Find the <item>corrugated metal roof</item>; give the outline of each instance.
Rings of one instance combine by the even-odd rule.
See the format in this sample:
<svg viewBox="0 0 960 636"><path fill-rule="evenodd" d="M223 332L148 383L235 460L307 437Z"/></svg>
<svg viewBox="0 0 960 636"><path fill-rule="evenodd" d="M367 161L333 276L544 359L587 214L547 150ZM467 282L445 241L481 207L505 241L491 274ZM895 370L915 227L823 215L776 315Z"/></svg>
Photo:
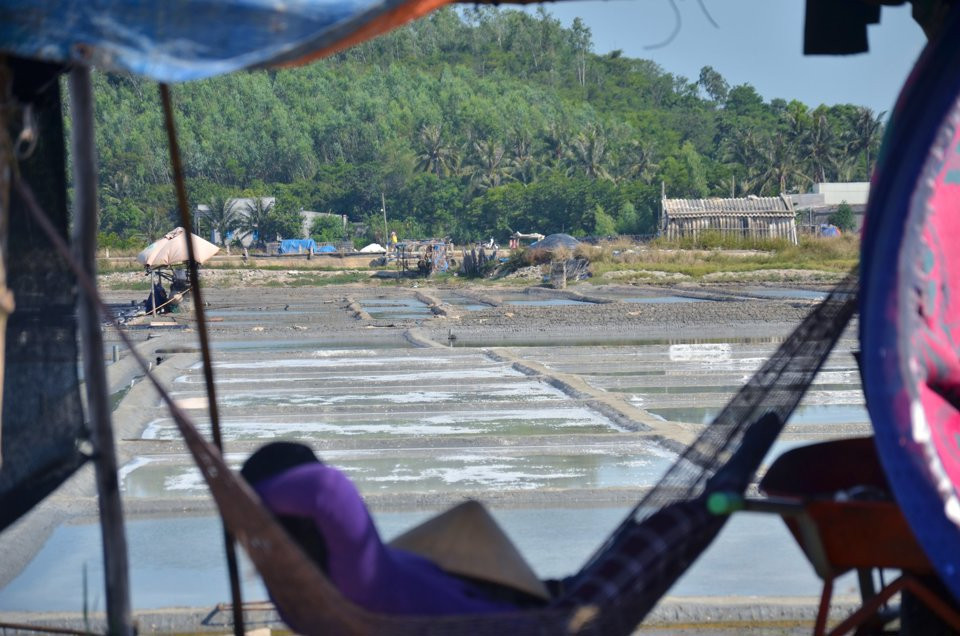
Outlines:
<svg viewBox="0 0 960 636"><path fill-rule="evenodd" d="M672 217L693 216L701 216L723 214L759 216L790 216L794 214L792 206L785 197L746 197L742 198L673 199L662 199L664 213Z"/></svg>

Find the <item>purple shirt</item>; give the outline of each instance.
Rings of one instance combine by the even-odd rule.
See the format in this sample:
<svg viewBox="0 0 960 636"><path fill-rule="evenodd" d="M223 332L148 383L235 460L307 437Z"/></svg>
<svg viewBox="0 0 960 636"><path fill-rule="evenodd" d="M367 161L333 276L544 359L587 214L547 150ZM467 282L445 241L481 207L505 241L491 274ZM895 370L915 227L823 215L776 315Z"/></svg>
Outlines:
<svg viewBox="0 0 960 636"><path fill-rule="evenodd" d="M308 517L313 520L326 542L328 554L329 578L345 597L362 607L375 612L402 614L460 614L516 610L515 606L486 599L467 581L445 573L429 560L405 551L384 545L359 493L351 481L338 470L322 464L309 464L296 467L256 485L256 490L273 514Z"/></svg>

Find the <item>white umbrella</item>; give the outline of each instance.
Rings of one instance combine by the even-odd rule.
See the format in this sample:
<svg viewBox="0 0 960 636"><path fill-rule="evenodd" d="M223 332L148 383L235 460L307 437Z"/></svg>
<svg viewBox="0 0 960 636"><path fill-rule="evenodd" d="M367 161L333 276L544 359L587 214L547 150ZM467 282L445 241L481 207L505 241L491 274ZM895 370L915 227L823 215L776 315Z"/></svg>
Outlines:
<svg viewBox="0 0 960 636"><path fill-rule="evenodd" d="M137 258L138 262L150 268L167 266L188 261L188 249L185 230L181 227L177 227L160 239L151 244L140 253ZM195 258L199 265L205 262L218 252L220 248L196 235L190 234Z"/></svg>

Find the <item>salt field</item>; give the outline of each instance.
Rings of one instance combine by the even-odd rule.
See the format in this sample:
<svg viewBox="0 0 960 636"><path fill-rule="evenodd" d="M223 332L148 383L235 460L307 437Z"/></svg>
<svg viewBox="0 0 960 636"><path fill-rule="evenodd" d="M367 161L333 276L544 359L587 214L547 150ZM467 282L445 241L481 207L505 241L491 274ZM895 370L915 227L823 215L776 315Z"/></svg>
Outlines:
<svg viewBox="0 0 960 636"><path fill-rule="evenodd" d="M675 459L677 448L688 442L777 347L802 309L788 303L807 294L742 302L755 313L768 305L784 315L779 321L759 321L753 329L708 322L671 332L659 318L632 328L584 322L565 312L596 311L600 316L697 315L697 306L737 316L736 303L651 290L591 290L583 296L516 291L370 290L359 287L348 290L259 290L249 306L228 294L212 294L210 317L220 423L228 463L236 469L260 444L279 439L301 440L352 478L369 504L382 535L389 538L466 497L484 500L541 577L572 575ZM178 430L151 388L133 376L116 395L121 489L127 512L134 608L213 605L229 600L219 524L200 474L183 448ZM671 591L671 596L804 597L815 603L820 583L778 517L742 514L734 516L715 544ZM0 579L0 612L80 611L85 571L93 608L102 607L99 531L91 511L61 515L12 575ZM869 432L851 339L843 339L766 460L805 442ZM210 425L201 362L191 334L160 335L148 344L159 376L175 400L206 434ZM263 600L267 594L245 558L242 567L246 600ZM510 328L519 319L538 311L559 321L524 318L523 329ZM437 314L438 305L464 313L454 321ZM840 595L854 591L849 576L838 585ZM68 509L66 496L49 504Z"/></svg>
<svg viewBox="0 0 960 636"><path fill-rule="evenodd" d="M145 609L192 605L212 607L230 596L227 575L221 552L221 525L215 517L183 516L131 521L128 526L132 573L131 586L134 607ZM732 519L715 543L672 589L670 596L699 597L715 595L718 589L729 595L762 597L772 594L795 597L818 596L821 584L778 518L766 516L745 515ZM83 605L83 577L86 570L89 607L94 611L103 609L99 527L93 523L60 527L26 570L0 593L0 611L78 611ZM560 578L573 573L590 556L626 511L622 509L601 508L588 510L550 509L494 510L495 517L542 578ZM428 511L374 514L379 531L388 540L429 517ZM245 599L266 600L266 591L248 560L243 556L240 569ZM837 581L837 593L848 594L855 590L855 577L850 573ZM741 569L745 552L751 555L749 576L743 576Z"/></svg>

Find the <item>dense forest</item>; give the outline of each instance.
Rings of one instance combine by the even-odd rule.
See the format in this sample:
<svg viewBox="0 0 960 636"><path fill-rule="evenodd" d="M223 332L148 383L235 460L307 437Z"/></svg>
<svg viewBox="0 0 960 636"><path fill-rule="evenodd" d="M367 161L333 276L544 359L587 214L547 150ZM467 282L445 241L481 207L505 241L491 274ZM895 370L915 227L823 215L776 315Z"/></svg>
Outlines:
<svg viewBox="0 0 960 636"><path fill-rule="evenodd" d="M382 239L381 193L393 228L403 237L450 236L459 241L495 237L502 242L510 231L568 232L579 235L647 234L655 231L661 183L670 197L769 195L806 190L815 182L866 180L879 143L883 115L853 104L810 107L798 101L765 100L748 84L731 87L718 72L706 65L695 80L668 74L651 61L627 58L619 51L595 55L590 31L578 20L568 29L541 8L535 14L482 7L464 10L445 9L397 31L303 68L243 73L173 87L180 138L192 204L206 204L210 209L200 220L204 230L240 225L263 236L297 234L300 209L338 213L370 228L368 239ZM133 76L97 73L95 79L104 244L152 239L176 224L164 130L156 87ZM240 215L230 198L276 196L276 204ZM320 223L313 229L321 239L340 239L340 230Z"/></svg>

